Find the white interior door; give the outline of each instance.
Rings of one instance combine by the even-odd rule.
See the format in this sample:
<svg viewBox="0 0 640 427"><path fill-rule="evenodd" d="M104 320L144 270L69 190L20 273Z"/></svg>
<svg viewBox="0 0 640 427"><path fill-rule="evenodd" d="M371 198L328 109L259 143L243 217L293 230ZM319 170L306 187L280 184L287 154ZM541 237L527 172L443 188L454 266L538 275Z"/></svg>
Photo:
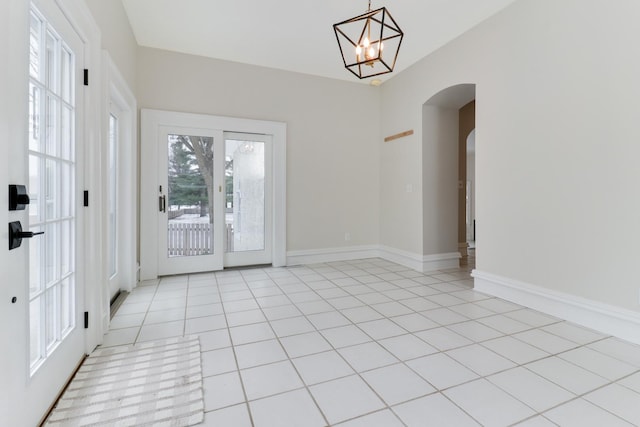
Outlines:
<svg viewBox="0 0 640 427"><path fill-rule="evenodd" d="M29 62L22 68L29 75L20 91L27 100L28 109L18 109L29 116L22 121L29 124L27 138L17 138L11 143L21 145L21 154L10 167L20 172L12 173L13 178L26 185L31 202L25 211L16 211L11 220L21 220L23 229L45 233L22 241L22 246L9 252L13 263L9 277L19 277L23 285L15 303L25 306L23 319L15 319L12 327L20 331L20 339L5 344L25 359L9 377L18 380L12 384L2 384L10 389L10 399L5 401L14 417L7 425L36 425L63 387L83 356L85 335L82 321L84 301L82 229L81 192L83 185L83 153L81 141L83 133L83 43L53 0L34 0L29 15L29 38L22 48L30 54L20 57ZM21 158L28 167L23 170Z"/></svg>
<svg viewBox="0 0 640 427"><path fill-rule="evenodd" d="M272 159L272 140L271 135L225 132L225 266L240 266L266 264L272 263Z"/></svg>
<svg viewBox="0 0 640 427"><path fill-rule="evenodd" d="M158 209L159 213L158 228L158 275L164 275L219 270L223 268L223 233L224 211L223 195L224 151L223 133L219 130L162 126L158 133Z"/></svg>

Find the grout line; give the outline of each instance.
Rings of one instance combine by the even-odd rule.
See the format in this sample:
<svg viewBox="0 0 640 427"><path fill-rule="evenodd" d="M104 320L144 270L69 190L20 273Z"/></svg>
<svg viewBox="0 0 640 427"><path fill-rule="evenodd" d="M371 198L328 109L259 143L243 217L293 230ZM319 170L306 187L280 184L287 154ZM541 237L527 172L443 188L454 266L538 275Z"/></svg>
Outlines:
<svg viewBox="0 0 640 427"><path fill-rule="evenodd" d="M484 379L490 384L533 410L535 414L517 423L542 415L551 410L632 376L640 373L640 368L621 378L609 380L603 385L543 411L539 412L489 380L491 376L521 367L551 383L556 383L530 369L527 365L584 347L617 360L619 358L588 346L612 338L593 331L599 338L585 343L577 342L555 330L550 331L545 328L566 322L547 316L551 322L536 326L522 320L514 313L539 312L514 304L512 309L500 309L491 301L502 302L499 298L489 296L478 298L474 290L461 284L468 279L461 278L462 273L468 274L470 270L461 269L444 272L433 272L417 275L404 267L389 262L374 260L349 261L273 269L237 270L232 275L225 271L211 275L220 302L211 304L220 304L226 325L227 334L235 362L236 370L243 392L244 400L252 426L254 422L242 376L240 371L289 361L304 386L253 400L257 400L305 389L329 426L328 419L311 392L311 387L357 375L382 403L385 407L343 420L339 420L339 424L379 412L389 410L400 422L405 424L394 411L394 407L439 393L450 401L464 413L475 419L461 407L444 394L447 390ZM362 375L381 368L402 364L432 387L434 391L391 405L387 404ZM285 354L286 359L240 369L235 346L253 344L267 339L238 344L233 343L231 328L258 324L267 322L274 337L267 340L276 340ZM409 366L408 362L439 354L443 354L475 373L479 377L440 390ZM305 382L293 360L319 354L330 351L335 352L354 373L309 385ZM515 365L483 376L446 353L463 348L478 345ZM375 343L396 360L392 363L358 372L339 351L367 343ZM511 337L544 352L547 356L524 363L519 363L485 345L489 341L506 337ZM384 340L403 335L410 335L431 346L436 352L405 360L401 360L380 343ZM329 349L292 358L282 343L282 339L315 332L328 344ZM441 350L420 337L418 333L441 328L471 341L467 344ZM348 326L354 326L371 340L364 343L335 347L322 332ZM517 336L536 329L576 346L552 353ZM279 336L272 323L281 320L286 320L301 316L313 327L311 331ZM362 328L361 323L387 320L404 332L376 339ZM466 323L476 323L500 334L490 338L478 340L458 332L454 327ZM526 325L527 329L506 333L493 328L490 324L483 324L482 319L501 316ZM414 314L418 314L436 325L425 329L411 331L393 319ZM315 316L334 312L350 321L345 325L319 328L311 319ZM367 308L379 314L382 318L356 322L344 314L346 310ZM435 310L448 310L467 319L450 323L439 323L426 315ZM229 315L240 316L245 312L259 310L264 320L229 326ZM156 285L138 330L134 343L138 342L142 328L163 284L163 278ZM417 311L402 302L415 299L423 299L436 304L440 307ZM187 276L183 326L183 336L187 329L187 321L206 316L187 319L189 294L191 290L191 276ZM226 306L240 301L253 301L258 308L228 312ZM428 285L419 283L413 279L443 275L449 274L448 279ZM271 319L279 307L293 307L299 314ZM339 299L353 298L362 304L354 307L337 308L334 304ZM486 310L487 315L468 317L473 311L451 309L465 305ZM307 293L315 295L313 300L295 302L291 297L301 293ZM366 303L364 295L370 295L369 302L375 294L382 296L390 301ZM278 298L288 299L289 304L263 305ZM371 290L371 292L349 293L349 287L357 287ZM314 303L326 303L331 309L320 308L318 312L312 309ZM435 292L423 295L412 290L428 288ZM597 375L598 373L570 361L566 362ZM459 301L449 305L446 296L456 297ZM383 311L393 314L405 309L411 312L394 315L385 315ZM413 294L410 298L397 297L404 294L400 290ZM594 404L599 408L622 419L624 418ZM326 285L313 286L326 281ZM275 309L269 316L265 313ZM340 296L338 290L346 293ZM300 304L307 310L300 310ZM621 385L635 393L631 388Z"/></svg>
<svg viewBox="0 0 640 427"><path fill-rule="evenodd" d="M271 321L267 320L269 327L274 335L275 338L286 356L290 366L294 369L300 381L303 385L308 395L312 400L327 425L331 425L330 424L327 417L309 388L293 361L291 357L282 343L282 342L271 323ZM263 310L263 307L258 304L263 315L266 319L266 316ZM290 298L285 294L283 295L292 302ZM277 284L275 285L281 290L282 290ZM294 390L289 390L285 392L293 391ZM253 294L253 291L249 291ZM283 362L281 361L276 363ZM296 306L295 304L292 305Z"/></svg>
<svg viewBox="0 0 640 427"><path fill-rule="evenodd" d="M244 402L243 402L246 407L250 422L252 427L255 427L255 425L251 411L249 406L249 402L247 394L243 380L241 375L239 366L235 347L228 322L227 315L224 303L222 300L222 294L218 281L217 275L214 274L214 284L218 290L218 294L225 319L227 333L229 340L230 345L233 355L236 367L236 371L238 379L240 383L244 398Z"/></svg>

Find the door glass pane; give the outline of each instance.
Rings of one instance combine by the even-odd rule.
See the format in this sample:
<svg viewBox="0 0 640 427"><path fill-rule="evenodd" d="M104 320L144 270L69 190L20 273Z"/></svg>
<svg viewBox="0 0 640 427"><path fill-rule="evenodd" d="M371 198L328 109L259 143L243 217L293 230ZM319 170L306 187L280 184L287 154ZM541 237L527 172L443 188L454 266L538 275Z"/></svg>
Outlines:
<svg viewBox="0 0 640 427"><path fill-rule="evenodd" d="M37 237L44 242L44 251L45 255L44 259L45 263L44 269L45 275L45 283L49 285L53 284L57 277L57 268L56 264L58 252L58 248L57 223L53 223L45 225L45 234Z"/></svg>
<svg viewBox="0 0 640 427"><path fill-rule="evenodd" d="M213 153L213 137L181 135L168 135L168 197L166 205L168 220L167 248L169 257L206 255L213 253L213 214L214 210L213 203L214 199L213 174L214 170Z"/></svg>
<svg viewBox="0 0 640 427"><path fill-rule="evenodd" d="M59 162L59 168L60 166L59 175L60 184L59 191L59 207L60 211L59 216L61 218L66 218L72 216L73 212L73 194L68 190L73 188L73 173L72 175L73 168L71 164L66 162Z"/></svg>
<svg viewBox="0 0 640 427"><path fill-rule="evenodd" d="M50 90L57 94L59 87L59 81L58 77L60 72L59 67L59 41L55 35L48 31L47 30L46 39L46 84Z"/></svg>
<svg viewBox="0 0 640 427"><path fill-rule="evenodd" d="M31 83L29 89L29 148L33 150L39 150L41 141L40 138L41 134L40 121L42 104L40 100L41 96L41 89L33 83Z"/></svg>
<svg viewBox="0 0 640 427"><path fill-rule="evenodd" d="M60 127L58 120L58 110L59 102L57 98L50 95L47 100L46 113L46 141L47 153L51 155L58 155L58 147L59 141L58 134Z"/></svg>
<svg viewBox="0 0 640 427"><path fill-rule="evenodd" d="M72 91L73 83L73 72L72 74L73 66L73 56L71 52L63 47L61 58L61 68L60 66L61 74L61 93L63 101L72 104L72 99L73 95Z"/></svg>
<svg viewBox="0 0 640 427"><path fill-rule="evenodd" d="M62 282L60 289L60 329L63 333L69 330L73 326L71 314L72 310L72 291L70 281L67 279Z"/></svg>
<svg viewBox="0 0 640 427"><path fill-rule="evenodd" d="M73 140L73 133L72 108L67 105L63 105L61 109L61 131L60 156L65 159L73 160L72 155L71 145Z"/></svg>
<svg viewBox="0 0 640 427"><path fill-rule="evenodd" d="M40 181L41 175L40 173L42 158L34 155L29 155L29 185L28 189L29 191L30 203L28 207L29 211L29 220L31 224L39 222L43 219L40 215L42 211L40 207Z"/></svg>
<svg viewBox="0 0 640 427"><path fill-rule="evenodd" d="M59 176L58 167L58 162L52 159L47 159L45 165L45 187L44 200L46 204L45 215L46 220L57 218L57 203L59 203L59 198L57 180Z"/></svg>
<svg viewBox="0 0 640 427"><path fill-rule="evenodd" d="M42 290L44 286L44 278L42 274L43 269L42 266L43 265L42 254L43 246L42 248L43 239L35 238L29 241L29 252L30 256L29 269L30 297L32 298L38 295ZM29 230L36 232L42 231L41 227L31 226Z"/></svg>
<svg viewBox="0 0 640 427"><path fill-rule="evenodd" d="M117 271L116 258L117 242L117 225L116 221L117 217L117 162L118 120L112 113L109 117L109 148L108 171L109 186L108 195L108 226L109 234L108 238L109 274L110 277L114 276Z"/></svg>
<svg viewBox="0 0 640 427"><path fill-rule="evenodd" d="M33 12L31 16L30 27L30 76L35 79L40 80L41 78L41 47L42 25L41 20Z"/></svg>
<svg viewBox="0 0 640 427"><path fill-rule="evenodd" d="M70 258L70 254L74 252L73 248L74 242L72 221L62 221L60 224L60 243L61 247L60 256L60 276L64 277L73 271L73 264Z"/></svg>
<svg viewBox="0 0 640 427"><path fill-rule="evenodd" d="M43 357L42 348L41 324L42 320L41 305L42 299L38 298L31 301L29 305L30 323L30 365L32 366L36 363Z"/></svg>
<svg viewBox="0 0 640 427"><path fill-rule="evenodd" d="M226 252L232 252L264 250L265 246L265 143L258 141L226 139L225 144L225 196Z"/></svg>
<svg viewBox="0 0 640 427"><path fill-rule="evenodd" d="M45 330L46 331L45 338L45 345L48 351L58 340L58 315L59 311L58 306L58 295L59 287L55 286L46 291L46 302L45 311L46 315Z"/></svg>

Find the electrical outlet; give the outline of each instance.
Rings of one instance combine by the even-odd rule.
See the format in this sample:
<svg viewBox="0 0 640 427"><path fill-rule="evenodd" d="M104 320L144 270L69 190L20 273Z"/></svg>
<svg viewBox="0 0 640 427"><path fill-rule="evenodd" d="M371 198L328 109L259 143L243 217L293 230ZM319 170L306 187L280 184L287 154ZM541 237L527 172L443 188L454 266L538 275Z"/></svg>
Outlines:
<svg viewBox="0 0 640 427"><path fill-rule="evenodd" d="M346 232L344 236L345 241L349 241L351 240L351 236L349 232Z"/></svg>

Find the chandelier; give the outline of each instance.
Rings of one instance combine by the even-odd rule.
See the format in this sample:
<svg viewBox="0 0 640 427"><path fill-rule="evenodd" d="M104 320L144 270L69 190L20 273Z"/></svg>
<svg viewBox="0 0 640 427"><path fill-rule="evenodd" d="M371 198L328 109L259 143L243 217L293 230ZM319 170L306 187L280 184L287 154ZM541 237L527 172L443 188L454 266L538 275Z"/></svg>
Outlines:
<svg viewBox="0 0 640 427"><path fill-rule="evenodd" d="M403 36L402 31L385 7L371 11L371 0L366 13L333 25L334 30L342 56L345 68L361 79L392 72L395 64Z"/></svg>

